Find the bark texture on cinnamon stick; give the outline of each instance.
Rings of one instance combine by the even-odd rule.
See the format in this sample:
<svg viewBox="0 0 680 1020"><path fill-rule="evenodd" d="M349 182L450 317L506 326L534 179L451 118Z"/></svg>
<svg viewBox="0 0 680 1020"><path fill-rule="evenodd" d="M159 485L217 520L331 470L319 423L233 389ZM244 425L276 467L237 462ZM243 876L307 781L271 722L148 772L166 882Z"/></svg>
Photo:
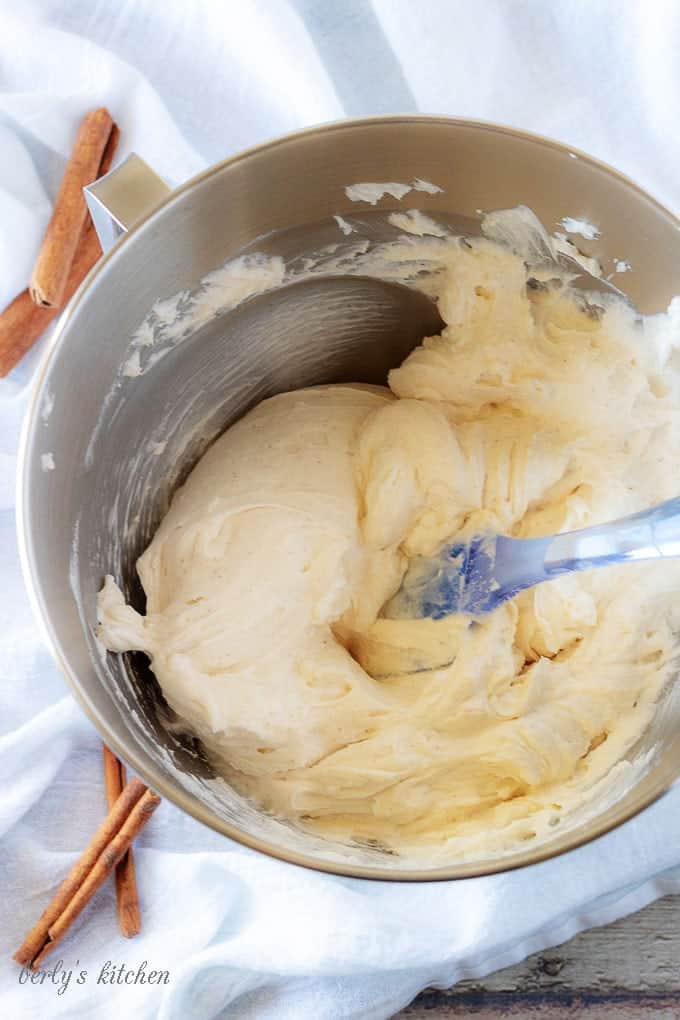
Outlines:
<svg viewBox="0 0 680 1020"><path fill-rule="evenodd" d="M134 937L141 929L141 917L132 846L116 865L115 877L118 920L121 933L128 938ZM103 756L106 796L109 810L112 809L126 782L125 767L111 750L103 744Z"/></svg>
<svg viewBox="0 0 680 1020"><path fill-rule="evenodd" d="M39 305L58 308L63 306L69 272L87 216L87 208L82 187L93 182L100 174L101 163L114 127L111 115L104 107L87 114L81 123L73 150L67 165L30 282L29 289L34 302Z"/></svg>
<svg viewBox="0 0 680 1020"><path fill-rule="evenodd" d="M43 307L36 305L27 289L20 293L0 315L0 377L6 376L39 338L58 313L59 309L55 307ZM91 222L86 222L85 228L81 231L69 273L64 294L64 303L71 298L102 253L97 235ZM111 167L119 135L118 127L114 124L100 164L98 176L107 173Z"/></svg>
<svg viewBox="0 0 680 1020"><path fill-rule="evenodd" d="M0 377L7 375L40 337L47 327L59 313L59 309L36 306L27 290L23 290L0 315ZM102 252L94 226L88 225L82 237L71 268L65 294L66 301L73 295L84 278L100 257Z"/></svg>
<svg viewBox="0 0 680 1020"><path fill-rule="evenodd" d="M102 851L82 883L56 919L49 927L46 941L38 954L31 963L31 968L36 969L45 957L61 940L80 913L107 878L129 848L132 842L144 826L160 803L160 797L147 788L142 797L138 800L118 833Z"/></svg>
<svg viewBox="0 0 680 1020"><path fill-rule="evenodd" d="M20 293L0 315L0 377L7 375L23 356L40 337L57 313L57 309L45 308L36 306L27 289Z"/></svg>
<svg viewBox="0 0 680 1020"><path fill-rule="evenodd" d="M73 866L36 924L14 955L14 959L23 965L36 966L36 959L49 940L49 930L65 912L101 858L106 857L107 851L128 822L136 806L149 791L139 778L133 777L126 785L109 813L78 860ZM130 840L123 848L120 855L128 848ZM120 857L109 866L110 871ZM131 838L140 830L138 825ZM153 793L156 803L160 800ZM84 901L78 911L84 906ZM148 816L145 816L142 825Z"/></svg>

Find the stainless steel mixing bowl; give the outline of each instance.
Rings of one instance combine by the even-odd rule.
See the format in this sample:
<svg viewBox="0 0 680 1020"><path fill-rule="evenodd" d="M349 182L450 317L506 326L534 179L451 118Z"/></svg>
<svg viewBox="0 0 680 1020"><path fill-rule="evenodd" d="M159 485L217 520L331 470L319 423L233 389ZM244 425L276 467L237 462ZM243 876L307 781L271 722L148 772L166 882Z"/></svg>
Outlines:
<svg viewBox="0 0 680 1020"><path fill-rule="evenodd" d="M644 761L612 804L593 804L541 846L529 843L504 858L454 862L435 868L390 854L379 847L346 845L313 837L280 820L269 818L218 780L198 744L174 721L142 656L107 656L94 640L96 594L107 571L123 579L129 598L141 603L133 566L168 504L172 489L186 474L208 441L261 397L295 386L335 380L322 350L264 350L265 339L257 336L247 348L230 340L238 310L217 317L129 386L120 384L119 368L129 355L129 338L157 299L196 285L201 277L244 249L303 255L324 241L343 241L332 215L359 216L379 237L386 211L415 207L476 233L479 211L528 204L550 230L565 216L584 216L601 228L601 237L579 246L611 267L613 259L627 259L634 269L619 280L642 312L662 310L680 286L680 224L667 210L614 170L554 142L497 126L441 118L395 117L330 124L264 144L209 169L168 196L118 241L88 277L64 314L42 362L23 437L20 478L19 529L26 576L38 614L72 690L106 742L156 790L214 829L257 849L295 863L359 877L413 879L466 877L528 864L576 846L631 817L665 790L680 771L680 728L677 684L670 690L647 733L629 757ZM384 197L378 217L347 199L344 186L360 181L411 181L416 177L437 183L443 190L437 193L410 192L401 202ZM133 219L163 192L149 178L149 193L134 192L123 218ZM342 368L342 375L372 381L361 352ZM149 455L149 438L167 443ZM46 453L52 453L55 470L44 470Z"/></svg>

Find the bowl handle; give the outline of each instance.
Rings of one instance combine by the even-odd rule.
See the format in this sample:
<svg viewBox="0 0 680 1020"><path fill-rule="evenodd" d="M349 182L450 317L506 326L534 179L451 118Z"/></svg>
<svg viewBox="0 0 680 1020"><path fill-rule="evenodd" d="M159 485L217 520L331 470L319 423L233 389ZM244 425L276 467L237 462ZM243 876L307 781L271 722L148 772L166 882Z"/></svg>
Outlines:
<svg viewBox="0 0 680 1020"><path fill-rule="evenodd" d="M86 201L103 250L107 251L121 235L129 230L136 222L164 200L173 190L137 154L133 153L107 174L84 188Z"/></svg>

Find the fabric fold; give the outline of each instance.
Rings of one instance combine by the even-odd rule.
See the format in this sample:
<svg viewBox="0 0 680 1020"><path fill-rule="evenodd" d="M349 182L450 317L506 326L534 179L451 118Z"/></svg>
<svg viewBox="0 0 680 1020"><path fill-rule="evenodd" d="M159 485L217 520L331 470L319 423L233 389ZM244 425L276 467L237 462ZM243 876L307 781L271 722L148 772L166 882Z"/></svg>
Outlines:
<svg viewBox="0 0 680 1020"><path fill-rule="evenodd" d="M0 385L0 839L0 885L4 907L0 944L0 1014L9 1017L195 1020L379 1020L392 1016L428 984L441 987L518 962L528 954L562 942L587 927L612 921L680 887L680 787L676 787L641 815L594 843L531 868L469 881L415 885L361 882L298 869L236 846L164 802L138 841L135 854L144 930L129 942L118 933L113 882L106 883L56 952L42 985L29 983L11 958L105 812L99 736L71 699L33 621L18 562L13 504L19 424L43 342ZM239 5L149 0L118 6L26 0L19 14L0 4L0 37L5 41L0 79L0 299L2 307L25 285L79 119L86 110L105 103L121 127L121 157L134 149L167 179L180 182L211 163L267 138L351 113L402 112L403 101L420 110L510 123L560 138L617 165L675 209L680 208L679 145L671 100L680 86L676 55L680 41L680 9L664 3L651 18L648 4L575 1L559 10L521 0L509 12L503 0L412 3L408 0L363 0L346 5L243 0ZM350 41L378 23L380 49ZM354 86L339 80L351 72L353 60L362 64ZM133 978L154 971L159 980Z"/></svg>

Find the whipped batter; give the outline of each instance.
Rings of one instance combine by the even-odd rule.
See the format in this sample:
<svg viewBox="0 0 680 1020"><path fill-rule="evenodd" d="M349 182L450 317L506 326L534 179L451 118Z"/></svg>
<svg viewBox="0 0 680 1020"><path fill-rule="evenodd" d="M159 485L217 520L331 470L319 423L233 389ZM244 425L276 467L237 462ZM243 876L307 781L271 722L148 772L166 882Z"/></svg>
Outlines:
<svg viewBox="0 0 680 1020"><path fill-rule="evenodd" d="M450 857L496 854L549 835L628 764L622 759L646 727L678 650L680 563L672 561L614 567L555 580L526 592L483 619L393 621L380 618L380 609L398 588L410 556L433 553L443 541L489 529L527 538L622 517L677 494L680 475L680 366L670 317L642 321L622 303L611 301L602 315L581 306L558 286L532 281L522 257L488 239L448 244L438 287L444 333L429 338L389 375L389 388L337 385L286 393L264 402L226 432L207 452L178 494L137 568L147 597L146 616L129 607L111 576L99 596L100 638L111 651L145 651L170 705L197 731L232 783L271 810L317 831ZM414 649L422 649L447 667L409 674Z"/></svg>

